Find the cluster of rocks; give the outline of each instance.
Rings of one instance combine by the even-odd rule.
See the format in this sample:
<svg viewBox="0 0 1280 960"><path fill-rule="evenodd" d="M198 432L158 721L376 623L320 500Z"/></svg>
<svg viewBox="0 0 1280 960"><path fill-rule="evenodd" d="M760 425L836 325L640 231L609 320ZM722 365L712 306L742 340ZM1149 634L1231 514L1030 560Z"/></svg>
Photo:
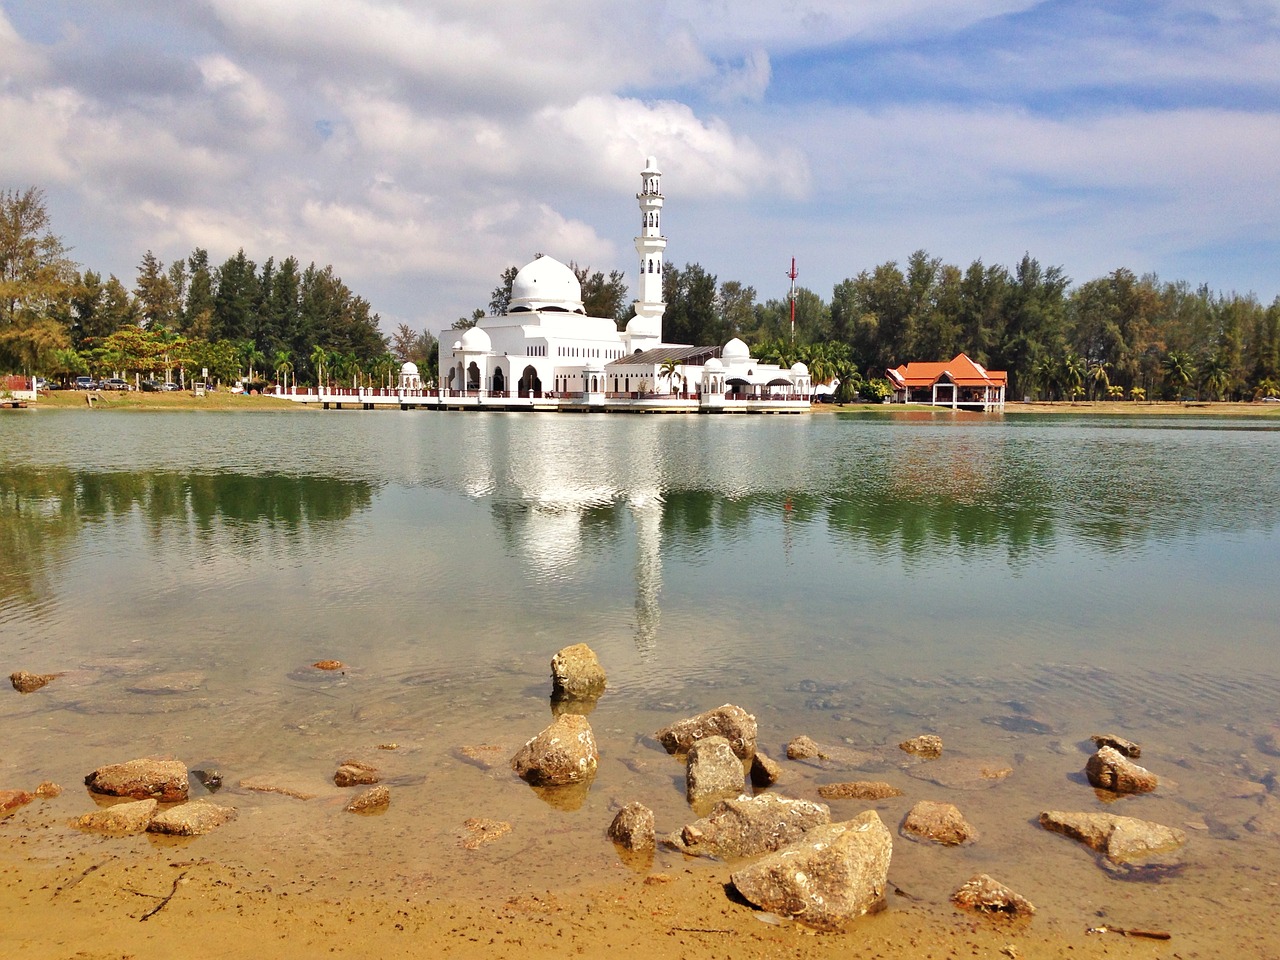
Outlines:
<svg viewBox="0 0 1280 960"><path fill-rule="evenodd" d="M90 793L127 800L78 817L73 823L79 829L122 834L148 832L190 837L206 834L236 817L236 810L205 799L189 800L189 777L187 767L181 761L143 758L99 767L84 779Z"/></svg>

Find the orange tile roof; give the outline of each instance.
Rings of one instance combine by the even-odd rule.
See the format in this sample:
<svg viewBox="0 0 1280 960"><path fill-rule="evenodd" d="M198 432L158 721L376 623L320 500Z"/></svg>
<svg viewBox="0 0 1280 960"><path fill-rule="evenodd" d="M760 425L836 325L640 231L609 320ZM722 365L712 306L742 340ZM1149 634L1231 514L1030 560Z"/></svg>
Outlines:
<svg viewBox="0 0 1280 960"><path fill-rule="evenodd" d="M989 371L970 359L963 352L948 362L912 362L887 371L891 379L902 386L917 387L931 386L946 375L958 386L998 386L1007 384L1007 373L1003 371Z"/></svg>

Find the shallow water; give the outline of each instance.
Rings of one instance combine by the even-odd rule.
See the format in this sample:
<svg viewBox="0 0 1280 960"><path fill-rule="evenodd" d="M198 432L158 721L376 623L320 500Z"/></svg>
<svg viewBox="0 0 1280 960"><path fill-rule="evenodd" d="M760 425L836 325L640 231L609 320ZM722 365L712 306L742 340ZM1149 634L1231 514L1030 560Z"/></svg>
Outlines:
<svg viewBox="0 0 1280 960"><path fill-rule="evenodd" d="M897 841L893 882L937 904L974 872L987 870L1030 897L1054 923L1109 914L1112 923L1172 927L1191 940L1225 936L1280 951L1269 921L1280 902L1268 864L1277 851L1275 757L1263 749L1277 719L1280 526L1280 431L1272 424L1224 419L971 417L937 413L792 417L634 417L350 412L229 414L30 411L0 418L0 667L66 674L36 694L0 696L0 788L77 783L98 764L161 753L222 774L240 819L191 847L192 852L275 869L285 882L417 897L452 891L505 893L601 880L625 869L601 835L616 805L638 798L655 809L661 831L686 823L682 768L645 736L678 717L733 701L758 715L762 747L777 757L795 734L870 750L884 758L862 770L820 770L791 762L783 790L812 797L819 782L888 778L907 796L876 805L892 830L915 799L951 799L983 833L975 846L945 851ZM549 721L548 659L561 645L590 642L609 672L610 689L590 717L603 755L594 787L575 810L549 804L500 766L488 772L457 757L460 745L498 744L504 757ZM1111 878L1083 847L1040 830L1033 818L1045 808L1120 812L1189 828L1183 869L1157 884ZM1082 780L1087 735L1106 728L1144 743L1142 762L1165 778L1159 793L1105 805ZM941 734L951 756L1007 760L1015 772L993 789L967 792L919 780L895 744L922 731ZM350 817L329 777L349 755L376 762L392 780L393 804L381 817ZM109 841L48 829L48 857L93 846L122 852L156 846L150 838ZM512 834L479 850L462 849L462 822L473 815L512 822ZM237 790L241 777L265 777L319 794L312 802ZM69 817L92 807L82 789L69 790L51 807ZM326 657L349 665L336 675L308 667ZM834 813L851 816L867 805L837 800Z"/></svg>

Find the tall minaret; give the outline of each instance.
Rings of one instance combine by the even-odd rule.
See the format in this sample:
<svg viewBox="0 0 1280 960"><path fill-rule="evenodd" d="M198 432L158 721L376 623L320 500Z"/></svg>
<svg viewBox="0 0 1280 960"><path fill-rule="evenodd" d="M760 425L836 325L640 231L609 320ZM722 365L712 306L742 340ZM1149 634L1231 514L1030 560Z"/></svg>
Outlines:
<svg viewBox="0 0 1280 960"><path fill-rule="evenodd" d="M661 217L664 198L661 189L661 174L655 157L649 156L641 173L643 187L637 197L641 214L641 234L635 238L635 248L639 256L639 273L638 297L633 303L635 317L627 324L627 333L634 339L653 339L656 344L662 337L662 318L665 308L663 297L663 256L667 241L661 230Z"/></svg>

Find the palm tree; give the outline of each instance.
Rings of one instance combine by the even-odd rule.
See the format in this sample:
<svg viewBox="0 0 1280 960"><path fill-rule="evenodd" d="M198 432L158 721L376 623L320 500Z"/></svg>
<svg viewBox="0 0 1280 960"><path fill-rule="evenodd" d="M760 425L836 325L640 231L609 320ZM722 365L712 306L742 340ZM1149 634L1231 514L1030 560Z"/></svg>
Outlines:
<svg viewBox="0 0 1280 960"><path fill-rule="evenodd" d="M1064 392L1068 394L1073 402L1082 391L1086 375L1086 365L1084 359L1075 353L1068 353L1062 358L1061 367L1061 375Z"/></svg>
<svg viewBox="0 0 1280 960"><path fill-rule="evenodd" d="M316 381L317 389L321 389L325 382L325 370L329 363L330 359L328 351L322 346L318 344L314 346L310 355L310 359L316 374Z"/></svg>
<svg viewBox="0 0 1280 960"><path fill-rule="evenodd" d="M1090 386L1090 392L1097 387L1102 394L1110 395L1110 384L1108 369L1111 365L1108 361L1095 360L1088 363L1087 368L1087 382Z"/></svg>
<svg viewBox="0 0 1280 960"><path fill-rule="evenodd" d="M290 359L290 355L288 351L282 349L276 351L274 359L274 368L278 381L283 380L283 390L288 391L288 378L293 370L293 365Z"/></svg>
<svg viewBox="0 0 1280 960"><path fill-rule="evenodd" d="M666 379L668 382L668 393L674 392L674 384L676 379L680 377L680 362L672 358L662 361L659 371L659 379Z"/></svg>
<svg viewBox="0 0 1280 960"><path fill-rule="evenodd" d="M1195 378L1195 368L1189 355L1176 351L1169 351L1164 358L1161 365L1167 379L1180 395Z"/></svg>
<svg viewBox="0 0 1280 960"><path fill-rule="evenodd" d="M1222 399L1231 384L1231 374L1230 365L1220 356L1208 356L1202 363L1199 380L1200 387L1210 399Z"/></svg>

